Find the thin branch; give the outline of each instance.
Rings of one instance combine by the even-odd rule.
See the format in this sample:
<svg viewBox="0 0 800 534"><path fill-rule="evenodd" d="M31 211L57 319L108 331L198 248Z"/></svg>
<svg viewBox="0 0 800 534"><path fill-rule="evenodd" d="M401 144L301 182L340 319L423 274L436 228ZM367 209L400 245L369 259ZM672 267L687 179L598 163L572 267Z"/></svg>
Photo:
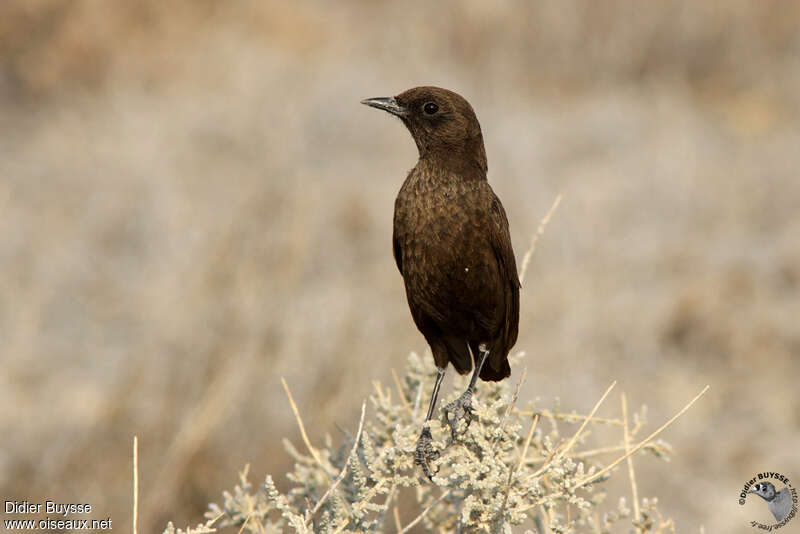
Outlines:
<svg viewBox="0 0 800 534"><path fill-rule="evenodd" d="M334 534L338 534L344 530L349 524L350 522L350 518L348 518L332 533Z"/></svg>
<svg viewBox="0 0 800 534"><path fill-rule="evenodd" d="M248 511L242 524L237 534L241 534L245 529L250 520L258 515L255 509L254 500L252 496L248 496L246 500ZM250 464L249 463L244 466L243 470L239 473L239 477L242 484L246 484L250 468ZM217 515L212 521L207 522L205 526L209 527L221 517L225 513L223 512ZM264 527L260 520L256 523L260 532L264 533Z"/></svg>
<svg viewBox="0 0 800 534"><path fill-rule="evenodd" d="M300 416L299 412L288 385L283 377L281 377L281 382L288 398L290 405L299 427L301 434L301 438L312 456L316 462L322 469L331 484L332 484L332 480L325 465L323 463L317 451L311 444Z"/></svg>
<svg viewBox="0 0 800 534"><path fill-rule="evenodd" d="M627 457L628 473L631 485L632 496L634 512L634 521L638 523L641 517L639 505L638 491L636 482L632 455ZM624 445L626 454L630 452L630 437L628 423L628 413L626 396L624 392L621 395L621 403L622 415L624 423Z"/></svg>
<svg viewBox="0 0 800 534"><path fill-rule="evenodd" d="M588 423L597 411L602 403L616 384L615 380L607 389L595 405L588 416L569 441L555 453L551 453L547 461L536 471L527 477L529 479L535 478L548 469L550 465L563 457L573 446Z"/></svg>
<svg viewBox="0 0 800 534"><path fill-rule="evenodd" d="M633 454L637 452L650 442L654 438L681 416L698 400L707 392L710 386L706 385L704 389L696 396L674 416L643 440L627 453L614 461L604 468L592 475L586 477L574 486L575 489L579 488L596 480L615 467L620 463Z"/></svg>
<svg viewBox="0 0 800 534"><path fill-rule="evenodd" d="M600 455L623 451L625 451L625 445L615 445L617 446L603 447L579 452L574 454L572 458L579 459L585 459ZM649 450L656 454L669 454L672 452L665 447L654 443L648 443L643 448L643 450ZM547 460L550 456L537 456L524 459L526 464L532 464L541 462Z"/></svg>
<svg viewBox="0 0 800 534"><path fill-rule="evenodd" d="M396 484L393 483L390 489L387 497L382 506L382 511L379 512L379 521L381 525L384 523L386 515L388 511L397 492Z"/></svg>
<svg viewBox="0 0 800 534"><path fill-rule="evenodd" d="M523 464L536 427L539 420L539 416L535 416L528 434L519 462L516 468L516 472L520 469Z"/></svg>
<svg viewBox="0 0 800 534"><path fill-rule="evenodd" d="M371 502L372 497L381 489L385 482L385 480L380 480L376 485L372 487L370 491L365 494L358 503L355 503L355 509L360 511ZM337 527L333 534L338 534L344 530L350 523L351 517L347 517L342 524ZM352 517L353 511L348 508L348 510Z"/></svg>
<svg viewBox="0 0 800 534"><path fill-rule="evenodd" d="M392 377L398 392L399 397L401 400L405 408L411 412L412 412L411 407L403 392L403 389L398 376L394 369L392 367L391 371Z"/></svg>
<svg viewBox="0 0 800 534"><path fill-rule="evenodd" d="M388 479L382 479L367 492L366 492L358 503L355 503L355 510L359 511L363 510L366 506L370 504L372 499L389 481Z"/></svg>
<svg viewBox="0 0 800 534"><path fill-rule="evenodd" d="M505 427L508 417L512 411L513 407L517 400L521 386L525 379L527 374L527 367L524 367L521 376L515 387L515 390L505 411L502 419L499 426L501 432ZM493 443L491 450L493 450L499 440Z"/></svg>
<svg viewBox="0 0 800 534"><path fill-rule="evenodd" d="M547 469L552 463L557 461L565 455L574 445L577 441L580 435L588 423L595 414L605 399L614 387L616 385L616 381L614 381L597 402L589 414L569 441L546 463L538 470L530 476L531 478L539 475Z"/></svg>
<svg viewBox="0 0 800 534"><path fill-rule="evenodd" d="M514 477L524 463L527 452L539 419L538 415L534 417L521 454L520 459L515 468L509 470L509 475L507 481L504 499L499 516L502 518L505 512L507 505L511 489L511 485Z"/></svg>
<svg viewBox="0 0 800 534"><path fill-rule="evenodd" d="M380 402L392 405L391 392L391 388L387 387L384 391L380 380L373 380L373 386L378 397Z"/></svg>
<svg viewBox="0 0 800 534"><path fill-rule="evenodd" d="M421 401L423 391L424 387L424 381L420 378L419 386L415 400L414 407L412 413L412 418L416 420L419 409Z"/></svg>
<svg viewBox="0 0 800 534"><path fill-rule="evenodd" d="M283 377L281 377L281 382L287 395L290 405L298 424L304 443L315 461L321 468L328 481L330 487L333 485L333 480L325 465L323 463L316 449L311 444L300 416L299 412L288 385ZM352 513L352 508L348 502L344 499L340 499L343 506L347 509L348 513Z"/></svg>
<svg viewBox="0 0 800 534"><path fill-rule="evenodd" d="M146 515L148 511L160 508L169 495L176 494L185 474L191 469L190 462L196 452L200 450L223 420L242 388L241 384L244 376L240 370L242 358L227 358L220 369L215 371L212 383L206 388L200 401L194 405L189 415L183 418L180 428L166 452L160 459L160 467L157 471L156 479L149 485L152 489L141 495L143 503L142 508Z"/></svg>
<svg viewBox="0 0 800 534"><path fill-rule="evenodd" d="M548 533L553 531L550 528L550 524L552 520L551 511L552 510L547 508L540 502L541 509L544 516L547 520L548 521L541 526L544 526Z"/></svg>
<svg viewBox="0 0 800 534"><path fill-rule="evenodd" d="M248 514L245 519L245 520L242 524L242 525L238 531L237 534L241 534L243 532L249 521L253 516L252 514Z"/></svg>
<svg viewBox="0 0 800 534"><path fill-rule="evenodd" d="M363 496L359 502L355 503L354 510L353 510L351 510L348 504L348 511L352 517L353 511L361 511L365 507L370 504L372 499L383 487L386 482L387 484L387 479L382 479L365 494ZM333 534L337 534L341 532L349 525L351 519L349 516L334 532ZM345 500L342 501L347 504Z"/></svg>
<svg viewBox="0 0 800 534"><path fill-rule="evenodd" d="M310 515L306 520L305 523L307 526L309 522L329 497L330 495L342 481L346 474L351 458L356 454L358 443L360 442L365 415L366 401L362 402L361 415L356 436L355 436L353 445L345 461L340 473L328 489L315 506Z"/></svg>
<svg viewBox="0 0 800 534"><path fill-rule="evenodd" d="M515 404L518 399L519 394L521 387L525 380L527 375L527 367L524 367L519 380L516 385L510 401L504 413L503 419L501 423L501 427L504 427L508 417L512 411Z"/></svg>
<svg viewBox="0 0 800 534"><path fill-rule="evenodd" d="M537 245L538 240L544 232L546 227L561 201L562 195L558 194L550 208L540 223L535 234L533 236L530 245L523 258L519 276L520 285L524 280L528 265Z"/></svg>
<svg viewBox="0 0 800 534"><path fill-rule="evenodd" d="M569 423L575 423L584 421L588 418L590 422L618 426L623 426L623 422L618 419L616 419L593 417L589 418L584 415L571 413L564 413L558 412L554 413L549 410L543 409L545 410L515 410L516 415L531 416L539 415L546 418L552 418L558 420L562 420Z"/></svg>
<svg viewBox="0 0 800 534"><path fill-rule="evenodd" d="M600 521L598 513L595 511L593 515L593 521L594 533L597 534L602 534L602 532L600 529Z"/></svg>
<svg viewBox="0 0 800 534"><path fill-rule="evenodd" d="M556 460L564 456L575 444L591 418L594 416L607 396L616 385L616 380L608 388L597 402L591 411L589 415L583 422L576 432L564 448L558 453Z"/></svg>
<svg viewBox="0 0 800 534"><path fill-rule="evenodd" d="M404 528L398 534L404 534L413 528L416 524L420 522L434 506L440 502L445 498L451 493L452 489L448 489L438 498L434 502L429 505L413 520Z"/></svg>
<svg viewBox="0 0 800 534"><path fill-rule="evenodd" d="M402 532L402 527L399 514L399 511L396 505L395 505L393 509L393 513L395 524L397 534L398 533Z"/></svg>
<svg viewBox="0 0 800 534"><path fill-rule="evenodd" d="M138 534L138 436L135 435L133 439L133 506L132 529L132 534Z"/></svg>
<svg viewBox="0 0 800 534"><path fill-rule="evenodd" d="M638 414L634 414L634 420L633 427L629 430L631 438L635 437L638 433L640 429L644 426L644 422L643 418L638 416Z"/></svg>

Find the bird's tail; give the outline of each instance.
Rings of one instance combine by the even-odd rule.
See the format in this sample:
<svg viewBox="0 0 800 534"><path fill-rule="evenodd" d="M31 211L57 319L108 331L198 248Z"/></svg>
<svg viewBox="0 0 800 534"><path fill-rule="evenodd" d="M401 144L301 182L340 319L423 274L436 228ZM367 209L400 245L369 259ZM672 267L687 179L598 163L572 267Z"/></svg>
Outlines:
<svg viewBox="0 0 800 534"><path fill-rule="evenodd" d="M492 365L492 355L490 354L483 366L479 375L480 378L485 381L500 381L510 376L511 370L507 358L503 357L497 368Z"/></svg>

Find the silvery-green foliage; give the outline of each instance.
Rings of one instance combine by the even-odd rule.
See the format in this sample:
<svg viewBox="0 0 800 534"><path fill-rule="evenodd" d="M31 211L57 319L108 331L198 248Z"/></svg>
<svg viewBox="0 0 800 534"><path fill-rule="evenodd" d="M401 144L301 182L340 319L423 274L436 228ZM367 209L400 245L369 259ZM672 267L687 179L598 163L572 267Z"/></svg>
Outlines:
<svg viewBox="0 0 800 534"><path fill-rule="evenodd" d="M661 532L672 523L661 519L653 499L643 499L638 519L634 519L623 496L613 510L602 509L606 495L603 488L608 472L590 484L580 485L580 481L602 468L601 455L581 455L582 437L566 452L561 449L574 430L562 437L559 425L575 425L583 418L563 413L557 403L553 410L513 410L514 384L509 381L480 383L473 404L477 418L454 442L444 421L438 418L431 422L434 447L442 453L434 463L433 483L427 480L413 462L413 453L436 372L431 358L410 354L407 372L392 389L376 382L358 444L354 446L355 432L348 435L338 448L330 436L312 453L284 440L286 450L294 460L294 469L286 475L293 487L282 495L268 475L259 489L253 489L244 472L233 492L224 492L222 504L210 504L206 523L186 530L185 534L200 534L227 527L244 528L254 533L303 532L326 534L337 532L397 532L395 509L400 492L415 496L417 507L411 514L404 510L405 529L414 523L415 531L507 533L522 531L564 533L629 531L642 532ZM521 462L534 413L542 417ZM459 377L451 394L441 404L455 399L466 385L466 377ZM669 451L663 444L646 449L662 456ZM184 534L170 524L163 534ZM635 414L636 429L645 414Z"/></svg>

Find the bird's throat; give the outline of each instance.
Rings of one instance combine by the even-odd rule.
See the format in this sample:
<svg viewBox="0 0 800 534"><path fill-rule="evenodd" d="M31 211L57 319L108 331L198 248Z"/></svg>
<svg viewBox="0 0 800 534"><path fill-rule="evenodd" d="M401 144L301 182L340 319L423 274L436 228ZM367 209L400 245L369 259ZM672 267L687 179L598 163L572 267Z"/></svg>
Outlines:
<svg viewBox="0 0 800 534"><path fill-rule="evenodd" d="M485 152L481 143L480 150L471 150L466 153L462 150L445 147L425 150L425 151L420 150L420 158L419 163L432 169L443 170L449 171L459 176L465 180L486 180L487 164Z"/></svg>

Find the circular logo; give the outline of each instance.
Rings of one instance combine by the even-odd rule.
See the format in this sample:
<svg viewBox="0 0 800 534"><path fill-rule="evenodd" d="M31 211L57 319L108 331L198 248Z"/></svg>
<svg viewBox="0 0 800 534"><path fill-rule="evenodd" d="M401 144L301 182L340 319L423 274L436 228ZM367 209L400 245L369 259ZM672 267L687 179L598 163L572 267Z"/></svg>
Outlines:
<svg viewBox="0 0 800 534"><path fill-rule="evenodd" d="M756 475L744 484L739 494L738 503L743 506L748 502L748 497L752 495L747 509L759 514L759 517L768 517L766 508L776 522L767 524L757 521L750 521L750 526L768 531L774 530L784 526L797 515L798 503L798 496L797 489L792 486L788 477L776 472L763 472ZM763 507L761 511L757 506Z"/></svg>

